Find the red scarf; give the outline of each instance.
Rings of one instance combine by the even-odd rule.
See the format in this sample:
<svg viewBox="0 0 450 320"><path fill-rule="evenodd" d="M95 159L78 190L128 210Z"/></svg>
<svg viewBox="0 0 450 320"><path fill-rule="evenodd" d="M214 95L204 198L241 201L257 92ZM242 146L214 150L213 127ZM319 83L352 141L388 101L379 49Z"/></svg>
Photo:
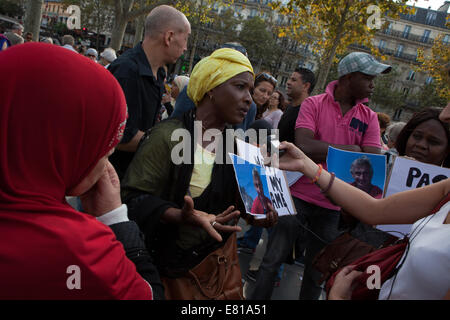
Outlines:
<svg viewBox="0 0 450 320"><path fill-rule="evenodd" d="M90 216L73 210L65 201L66 190L74 187L92 170L99 160L120 141L126 121L126 103L122 90L113 76L102 66L72 51L53 45L38 43L28 43L12 47L0 53L0 172L0 299L109 299L113 298L150 299L152 295L148 284L137 274L134 264L126 258L122 244L117 241L111 229ZM68 289L76 283L78 274L82 289ZM73 265L79 267L79 273L70 270Z"/></svg>

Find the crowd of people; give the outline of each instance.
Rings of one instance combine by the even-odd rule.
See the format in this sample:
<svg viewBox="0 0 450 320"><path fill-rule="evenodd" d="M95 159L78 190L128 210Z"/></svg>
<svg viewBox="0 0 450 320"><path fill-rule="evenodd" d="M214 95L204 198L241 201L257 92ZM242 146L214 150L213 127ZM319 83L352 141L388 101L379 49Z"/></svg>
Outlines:
<svg viewBox="0 0 450 320"><path fill-rule="evenodd" d="M372 184L373 168L366 156L354 160L350 170L354 183L346 183L327 170L326 161L329 147L350 151L385 155L389 165L397 155L448 168L450 153L450 104L443 110L425 106L408 121L392 123L388 115L374 112L366 105L374 90L374 79L392 70L365 52L353 52L340 59L337 79L329 83L322 94L312 95L317 78L312 70L300 67L293 70L284 88L280 87L276 77L267 71L255 72L244 47L238 43L226 43L196 64L190 75L174 76L167 72L186 50L192 27L185 15L171 6L163 5L154 8L146 18L143 41L119 56L109 47L99 54L93 47L81 52L75 48L75 40L70 34L63 37L62 46L53 45L51 37L38 43L22 38L23 27L18 25L0 37L0 70L9 76L2 79L0 102L0 238L4 244L0 251L0 299L234 299L269 300L282 278L284 263L302 256L304 268L299 300L318 300L322 292L321 274L313 264L314 258L324 247L343 234L342 220L352 215L358 223L351 227L354 236L362 238L380 224L414 224L409 246L395 275L382 284L378 299L450 299L450 246L448 194L450 187L448 179L417 189L382 198L383 190ZM303 173L288 184L297 214L279 217L270 200L263 195L261 178L257 171L248 172L259 194L251 205L266 218L258 219L245 211L232 165L226 161L228 149L225 145L228 129L248 129L278 130L282 157L273 156L280 169ZM244 298L238 252L254 252L264 229L268 230L268 243L259 269L248 272L255 283L253 292ZM363 273L350 265L338 272L327 299L351 299L355 280ZM240 218L250 227L241 239L236 238ZM383 241L387 235L378 229L376 242ZM69 197L77 198L76 203L69 205Z"/></svg>

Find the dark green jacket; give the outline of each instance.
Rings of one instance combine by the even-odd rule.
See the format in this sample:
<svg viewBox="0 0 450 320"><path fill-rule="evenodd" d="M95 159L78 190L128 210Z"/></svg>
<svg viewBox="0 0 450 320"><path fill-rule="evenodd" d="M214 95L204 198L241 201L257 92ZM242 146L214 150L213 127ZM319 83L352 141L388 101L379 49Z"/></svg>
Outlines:
<svg viewBox="0 0 450 320"><path fill-rule="evenodd" d="M187 193L193 170L194 148L194 140L190 139L184 141L185 150L191 151L186 157L191 160L188 164L174 164L171 157L172 151L183 156L180 152L182 139L171 141L172 133L178 129L187 129L193 138L195 110L184 114L182 118L165 120L154 127L147 133L133 159L122 182L122 200L128 205L130 218L136 221L146 237L146 243L147 247L154 257L156 265L161 273L166 276L178 276L197 264L208 254L224 244L214 240L201 228L192 226L168 224L161 223L160 218L167 208L171 207L182 208L184 201L184 197ZM232 164L219 164L215 163L212 172L211 182L201 195L194 199L194 208L212 214L219 214L232 205L239 209L242 213L246 213L239 195ZM225 149L216 151L216 158L220 153L225 160ZM222 234L225 242L228 234Z"/></svg>

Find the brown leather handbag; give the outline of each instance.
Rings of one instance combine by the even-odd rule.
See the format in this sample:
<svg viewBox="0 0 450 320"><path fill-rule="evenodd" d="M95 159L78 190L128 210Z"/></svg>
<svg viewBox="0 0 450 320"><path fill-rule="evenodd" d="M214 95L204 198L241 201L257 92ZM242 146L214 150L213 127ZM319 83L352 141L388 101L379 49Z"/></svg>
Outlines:
<svg viewBox="0 0 450 320"><path fill-rule="evenodd" d="M375 247L354 237L347 232L341 235L321 250L315 257L312 263L317 270L322 273L320 283L326 281L339 269L347 265L361 257L378 249Z"/></svg>
<svg viewBox="0 0 450 320"><path fill-rule="evenodd" d="M242 279L237 251L236 236L234 232L228 239L224 246L212 252L196 266L190 270L182 277L174 278L162 277L162 281L165 288L166 300L244 300L243 296Z"/></svg>

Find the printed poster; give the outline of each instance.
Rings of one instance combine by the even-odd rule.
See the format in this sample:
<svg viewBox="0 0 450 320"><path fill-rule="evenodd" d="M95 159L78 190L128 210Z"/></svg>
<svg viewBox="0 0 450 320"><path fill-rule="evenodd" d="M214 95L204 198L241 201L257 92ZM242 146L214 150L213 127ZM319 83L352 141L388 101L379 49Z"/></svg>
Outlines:
<svg viewBox="0 0 450 320"><path fill-rule="evenodd" d="M236 155L229 153L229 156L232 161L241 196L247 213L254 215L256 219L260 219L265 218L269 202L277 211L279 216L290 214L297 214L289 191L289 187L287 183L283 172L276 168L267 167L252 163Z"/></svg>
<svg viewBox="0 0 450 320"><path fill-rule="evenodd" d="M329 147L327 159L327 167L329 172L334 172L338 178L364 191L375 198L379 199L383 197L383 191L385 187L386 179L386 158L384 155L356 152L352 152Z"/></svg>
<svg viewBox="0 0 450 320"><path fill-rule="evenodd" d="M396 157L391 172L386 192L386 197L396 193L422 187L447 179L450 175L450 169L400 157ZM384 231L392 231L399 232L403 234L407 234L411 231L412 225L400 225L379 225L377 228Z"/></svg>

